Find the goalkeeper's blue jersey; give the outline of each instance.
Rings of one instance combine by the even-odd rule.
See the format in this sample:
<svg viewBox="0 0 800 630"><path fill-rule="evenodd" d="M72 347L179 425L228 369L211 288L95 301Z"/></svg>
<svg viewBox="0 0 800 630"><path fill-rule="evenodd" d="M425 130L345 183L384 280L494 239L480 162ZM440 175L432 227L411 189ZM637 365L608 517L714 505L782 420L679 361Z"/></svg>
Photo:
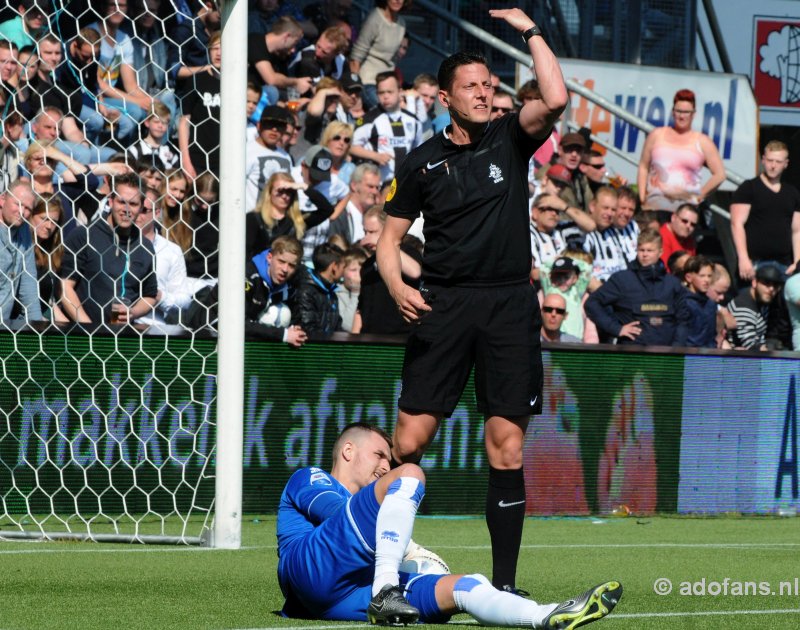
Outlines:
<svg viewBox="0 0 800 630"><path fill-rule="evenodd" d="M343 507L352 495L340 482L318 467L309 467L298 470L292 475L283 491L278 509L277 530L278 548L279 556L283 556L282 550L306 536L331 515Z"/></svg>
<svg viewBox="0 0 800 630"><path fill-rule="evenodd" d="M380 506L375 495L373 483L353 495L338 481L320 468L310 467L296 471L286 485L279 504L277 524L279 583L286 600L282 611L285 616L293 617L366 621L366 609L370 600L374 569L376 519ZM417 586L406 594L409 602L420 610L420 619L432 623L442 623L447 620L440 612L435 600L435 583L441 576L400 573L401 584L414 579Z"/></svg>
<svg viewBox="0 0 800 630"><path fill-rule="evenodd" d="M292 475L283 492L278 511L277 531L279 560L278 565L278 579L285 597L284 614L295 617L310 617L336 619L366 618L363 596L358 593L371 584L374 572L375 520L379 507L371 485L354 496L338 481L320 468L312 467L298 470Z"/></svg>

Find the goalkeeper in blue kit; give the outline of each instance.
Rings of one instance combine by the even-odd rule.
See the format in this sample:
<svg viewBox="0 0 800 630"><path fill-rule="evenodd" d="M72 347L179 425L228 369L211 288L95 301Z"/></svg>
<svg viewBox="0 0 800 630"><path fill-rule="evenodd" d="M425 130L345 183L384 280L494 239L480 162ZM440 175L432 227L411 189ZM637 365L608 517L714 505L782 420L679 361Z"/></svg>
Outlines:
<svg viewBox="0 0 800 630"><path fill-rule="evenodd" d="M332 472L328 473L314 466L297 470L286 485L280 501L277 523L278 555L278 578L285 600L282 612L287 617L366 621L384 626L418 622L445 623L453 614L467 612L482 624L496 626L573 629L604 617L616 606L623 589L617 581L607 582L561 604L543 604L494 588L483 574L451 575L439 556L417 546L411 539L415 515L425 492L423 470L415 464L405 464L390 471L391 438L382 430L366 423L353 423L344 428L334 444ZM408 573L399 569L404 559L427 559L432 566L441 566L441 573Z"/></svg>

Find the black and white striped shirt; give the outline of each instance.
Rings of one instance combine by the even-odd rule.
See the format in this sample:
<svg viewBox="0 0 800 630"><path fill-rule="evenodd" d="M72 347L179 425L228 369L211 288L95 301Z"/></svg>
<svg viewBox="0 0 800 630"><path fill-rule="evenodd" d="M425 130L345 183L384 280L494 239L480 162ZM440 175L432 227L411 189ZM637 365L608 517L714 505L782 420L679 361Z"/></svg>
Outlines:
<svg viewBox="0 0 800 630"><path fill-rule="evenodd" d="M628 268L628 261L616 237L616 228L610 227L601 232L595 231L587 234L584 243L584 251L591 253L594 258L592 276L604 282L614 273Z"/></svg>
<svg viewBox="0 0 800 630"><path fill-rule="evenodd" d="M617 240L628 262L635 260L637 256L638 238L640 231L638 224L634 221L630 221L623 229L615 228Z"/></svg>
<svg viewBox="0 0 800 630"><path fill-rule="evenodd" d="M143 139L128 148L127 154L135 160L146 158L154 155L158 157L165 169L169 169L179 166L180 153L169 143L165 143L155 148Z"/></svg>
<svg viewBox="0 0 800 630"><path fill-rule="evenodd" d="M582 249L584 245L586 234L575 222L571 220L559 222L556 228L556 230L568 249Z"/></svg>
<svg viewBox="0 0 800 630"><path fill-rule="evenodd" d="M544 263L553 262L563 251L566 247L566 243L559 231L555 230L550 234L539 231L535 222L531 220L530 229L532 264L532 268L540 268Z"/></svg>
<svg viewBox="0 0 800 630"><path fill-rule="evenodd" d="M405 110L389 113L378 108L369 111L363 121L356 129L353 136L353 146L359 146L372 151L390 155L394 158L385 165L380 166L382 182L391 181L398 167L409 152L422 144L422 124L413 114Z"/></svg>
<svg viewBox="0 0 800 630"><path fill-rule="evenodd" d="M736 321L737 328L729 332L729 341L736 347L758 350L765 342L769 306L765 304L758 304L750 293L751 289L747 288L730 301L727 308Z"/></svg>

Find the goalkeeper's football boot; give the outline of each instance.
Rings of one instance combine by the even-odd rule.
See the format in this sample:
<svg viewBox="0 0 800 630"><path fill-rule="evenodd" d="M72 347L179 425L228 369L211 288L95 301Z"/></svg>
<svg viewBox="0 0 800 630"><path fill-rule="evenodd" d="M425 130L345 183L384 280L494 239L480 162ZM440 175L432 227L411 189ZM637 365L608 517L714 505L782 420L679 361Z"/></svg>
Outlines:
<svg viewBox="0 0 800 630"><path fill-rule="evenodd" d="M419 617L419 611L406 600L400 587L387 584L372 598L367 610L367 615L371 624L380 625L391 625L396 626L416 623Z"/></svg>
<svg viewBox="0 0 800 630"><path fill-rule="evenodd" d="M560 604L543 620L542 627L548 629L571 630L602 618L609 614L617 604L622 594L623 589L621 584L615 580L594 587L583 594Z"/></svg>

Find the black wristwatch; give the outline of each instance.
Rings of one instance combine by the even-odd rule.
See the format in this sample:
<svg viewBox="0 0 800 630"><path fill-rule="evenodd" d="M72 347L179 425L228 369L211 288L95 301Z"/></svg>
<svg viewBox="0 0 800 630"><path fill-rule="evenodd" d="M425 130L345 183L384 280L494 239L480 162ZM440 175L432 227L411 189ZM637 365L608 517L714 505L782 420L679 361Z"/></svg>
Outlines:
<svg viewBox="0 0 800 630"><path fill-rule="evenodd" d="M536 36L542 36L542 31L535 25L522 33L522 38L525 44L530 38Z"/></svg>

